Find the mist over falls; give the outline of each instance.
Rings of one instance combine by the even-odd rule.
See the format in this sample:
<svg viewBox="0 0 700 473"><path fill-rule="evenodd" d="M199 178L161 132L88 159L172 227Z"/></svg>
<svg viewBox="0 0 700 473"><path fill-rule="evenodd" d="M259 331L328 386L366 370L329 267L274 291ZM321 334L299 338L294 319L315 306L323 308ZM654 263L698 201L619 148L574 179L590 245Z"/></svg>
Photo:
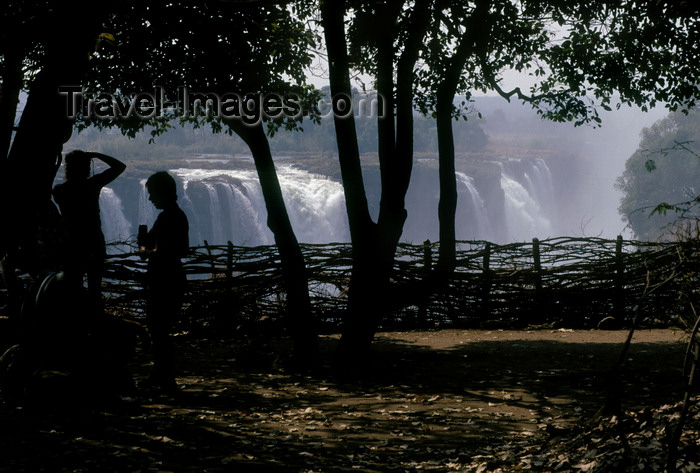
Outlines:
<svg viewBox="0 0 700 473"><path fill-rule="evenodd" d="M499 160L487 160L480 163L473 175L463 171L457 171L458 204L455 221L456 236L458 240L485 240L497 243L529 240L534 237L545 238L559 235L571 230L559 215L572 209L557 195L553 174L546 160L539 158L506 158ZM408 214L403 236L404 241L419 243L427 238L434 242L439 240L437 209L439 198L439 182L435 163L420 163L415 167L406 201Z"/></svg>
<svg viewBox="0 0 700 473"><path fill-rule="evenodd" d="M461 171L457 172L458 202L456 221L456 235L459 240L486 240L498 243L527 240L576 233L571 219L561 217L577 212L562 197L557 189L555 173L557 166L541 158L482 160L472 173ZM179 202L189 219L191 243L224 244L228 241L241 246L255 246L275 243L267 224L267 214L256 172L249 170L176 168L169 171L180 179ZM277 172L293 227L300 242L311 243L346 242L350 240L342 185L332 178L301 169L292 164L278 165ZM148 200L144 185L145 179L132 179L128 182L115 181L113 188L104 189L100 199L103 228L107 241L123 241L135 234L139 224L152 225L158 212ZM439 240L437 211L439 199L439 184L436 159L424 159L416 163L406 201L408 215L402 240L413 243ZM377 216L380 191L378 174L368 169L365 177L368 197L373 217ZM568 179L565 189L570 191L574 186ZM570 169L560 163L559 168Z"/></svg>
<svg viewBox="0 0 700 473"><path fill-rule="evenodd" d="M640 145L640 132L667 114L662 108L646 113L627 107L601 113L603 127L576 127L569 123L556 123L541 119L530 107L493 97L477 97L470 119L471 127L483 129L481 147L474 147L474 133L455 134L457 180L459 196L456 223L457 238L465 240L480 239L501 243L559 236L633 237L617 211L622 195L614 184L625 168L625 162ZM143 182L152 171L170 168L180 181L180 202L190 218L192 243L225 243L229 240L238 245L273 244L262 196L247 145L235 137L223 137L205 130L177 129L150 145L145 137L134 140L90 129L73 137L64 149L93 149L126 160L128 169L102 196L103 225L108 239L123 240L136 233L138 224L151 224L157 213L146 197ZM287 207L300 242L349 241L348 228L332 124L324 123L319 127L311 127L302 134L279 132L271 142ZM408 214L402 239L409 242L439 241L437 211L439 199L437 148L432 121L421 121L414 141L422 146L416 151L412 180L406 199ZM361 160L370 211L376 220L381 188L373 132L362 136L366 151Z"/></svg>

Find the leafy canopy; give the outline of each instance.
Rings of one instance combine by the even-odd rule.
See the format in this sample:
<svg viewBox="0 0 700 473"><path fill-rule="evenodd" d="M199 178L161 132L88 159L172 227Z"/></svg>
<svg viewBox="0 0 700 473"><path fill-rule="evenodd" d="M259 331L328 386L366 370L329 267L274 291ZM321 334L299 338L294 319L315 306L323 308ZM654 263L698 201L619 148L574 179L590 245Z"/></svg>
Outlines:
<svg viewBox="0 0 700 473"><path fill-rule="evenodd" d="M700 71L696 66L700 58L700 5L690 1L582 0L535 0L514 2L510 0L436 0L429 2L431 23L415 67L418 79L416 86L417 105L423 114L431 114L435 110L437 91L449 72L452 61L458 58L463 68L456 91L468 100L473 92L496 92L508 100L515 99L532 104L544 118L557 121L572 121L576 124L601 123L597 108L608 110L625 104L648 108L664 103L670 110L687 110L693 106L699 93ZM376 75L378 45L390 36L395 52L405 48L410 34L410 13L421 2L396 0L373 2L357 0L351 3L349 35L354 60L361 72ZM503 72L513 70L530 76L534 83L528 90L504 88ZM456 104L455 117L466 110L465 104Z"/></svg>
<svg viewBox="0 0 700 473"><path fill-rule="evenodd" d="M93 69L85 84L85 91L93 96L105 93L116 96L123 104L129 104L138 94L152 92L157 87L165 93L167 101L174 102L180 89L185 88L191 92L221 96L234 93L245 99L264 97L271 94L282 96L292 95L300 101L300 108L311 109L318 99L318 92L306 83L305 71L311 61L310 46L316 38L304 23L295 18L282 2L234 2L211 0L199 2L172 2L165 0L116 2L109 22L104 25L109 41L92 60ZM131 137L148 127L155 137L173 126L174 119L200 126L208 122L214 132L223 131L233 133L232 127L240 125L240 120L228 120L212 113L207 114L205 101L197 114L183 115L180 110L172 110L147 120L134 116L111 119L80 116L77 124L82 128L92 125L102 128L115 126ZM267 120L268 130L273 133L280 127L296 129L303 117L284 114Z"/></svg>

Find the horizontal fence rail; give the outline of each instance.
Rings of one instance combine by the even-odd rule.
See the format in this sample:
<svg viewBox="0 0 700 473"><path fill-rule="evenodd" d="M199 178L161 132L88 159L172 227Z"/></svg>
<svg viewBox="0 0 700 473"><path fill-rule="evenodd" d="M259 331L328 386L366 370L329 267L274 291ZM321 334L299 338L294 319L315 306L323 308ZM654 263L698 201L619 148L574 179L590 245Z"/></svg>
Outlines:
<svg viewBox="0 0 700 473"><path fill-rule="evenodd" d="M698 242L654 243L617 239L562 237L501 245L483 241L458 241L456 270L450 278L438 285L431 284L429 276L440 244L427 242L422 245L402 244L398 247L392 288L396 309L384 326L422 326L448 323L468 327L518 327L543 324L558 324L574 327L596 327L603 319L625 325L637 314L646 322L657 320L665 324L682 315L678 297L695 291L699 249ZM184 262L189 281L185 314L189 320L207 320L236 324L248 321L278 320L286 309L279 255L275 246L243 247L231 245L207 245L192 247ZM309 289L315 315L320 322L336 325L347 309L347 292L352 264L350 243L331 244L301 244L309 277ZM144 309L142 279L147 266L133 252L109 256L106 264L105 285L107 304L112 310L138 314Z"/></svg>

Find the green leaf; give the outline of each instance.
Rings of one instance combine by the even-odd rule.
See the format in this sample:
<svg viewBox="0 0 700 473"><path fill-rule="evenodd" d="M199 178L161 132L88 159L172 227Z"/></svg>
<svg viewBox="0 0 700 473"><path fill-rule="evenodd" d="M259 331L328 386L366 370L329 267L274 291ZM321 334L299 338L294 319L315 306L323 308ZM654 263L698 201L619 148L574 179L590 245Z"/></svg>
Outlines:
<svg viewBox="0 0 700 473"><path fill-rule="evenodd" d="M665 203L660 203L650 212L649 217L650 217L656 214L659 215L666 215L667 211L680 212L683 210L676 205Z"/></svg>

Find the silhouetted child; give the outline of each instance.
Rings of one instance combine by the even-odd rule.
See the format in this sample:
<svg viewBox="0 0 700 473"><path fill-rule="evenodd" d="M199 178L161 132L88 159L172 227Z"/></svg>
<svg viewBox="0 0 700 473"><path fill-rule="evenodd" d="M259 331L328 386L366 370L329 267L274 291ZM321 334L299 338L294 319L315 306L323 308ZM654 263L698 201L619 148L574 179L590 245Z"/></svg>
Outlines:
<svg viewBox="0 0 700 473"><path fill-rule="evenodd" d="M189 252L188 219L177 203L176 181L164 170L151 175L146 183L149 199L157 209L162 210L152 227L139 243L141 258L148 258L148 269L146 281L147 298L146 302L147 324L151 336L154 361L153 372L143 386L159 388L169 392L176 391L174 351L170 333L173 324L179 316L185 291L186 276L180 259Z"/></svg>
<svg viewBox="0 0 700 473"><path fill-rule="evenodd" d="M101 226L99 199L101 190L119 176L126 168L125 164L115 158L100 153L75 150L65 156L65 182L56 186L53 191L54 198L60 209L65 225L65 257L64 266L69 274L82 278L87 273L89 295L94 303L101 303L101 286L106 252L104 235ZM106 170L90 177L92 158L99 159L109 166Z"/></svg>

